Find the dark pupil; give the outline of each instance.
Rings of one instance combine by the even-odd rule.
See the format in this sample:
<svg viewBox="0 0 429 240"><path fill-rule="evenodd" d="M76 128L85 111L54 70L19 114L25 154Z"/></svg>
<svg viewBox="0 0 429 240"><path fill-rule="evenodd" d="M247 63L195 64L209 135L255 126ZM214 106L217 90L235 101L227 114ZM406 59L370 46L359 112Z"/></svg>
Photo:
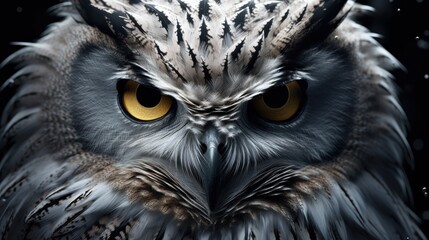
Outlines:
<svg viewBox="0 0 429 240"><path fill-rule="evenodd" d="M154 107L159 104L159 103L161 99L161 94L159 90L145 87L143 86L139 86L137 90L137 96L136 96L139 103L143 106L149 108Z"/></svg>
<svg viewBox="0 0 429 240"><path fill-rule="evenodd" d="M275 87L263 94L263 99L266 105L272 108L279 108L286 104L287 101L289 96L288 90L286 86L282 86L278 87Z"/></svg>

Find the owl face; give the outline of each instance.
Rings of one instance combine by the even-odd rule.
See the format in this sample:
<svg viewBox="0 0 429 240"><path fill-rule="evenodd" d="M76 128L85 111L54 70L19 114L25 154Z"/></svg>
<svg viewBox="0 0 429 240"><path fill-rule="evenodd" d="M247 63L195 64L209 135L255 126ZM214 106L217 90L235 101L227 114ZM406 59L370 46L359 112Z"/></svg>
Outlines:
<svg viewBox="0 0 429 240"><path fill-rule="evenodd" d="M37 43L18 52L12 59L21 59L29 66L14 76L20 85L16 98L10 100L17 110L3 112L3 119L10 122L4 129L6 152L0 174L5 191L0 193L8 201L21 197L22 207L6 208L3 213L9 220L0 221L0 226L12 226L15 231L39 239L55 236L80 237L118 236L142 239L190 238L195 239L271 239L289 238L356 239L394 237L396 232L424 239L404 201L407 189L402 164L409 151L404 135L405 123L388 70L399 67L397 61L375 41L367 31L351 19L368 8L345 0L245 1L145 1L75 0L60 6L60 11L67 17ZM28 95L36 96L37 101L15 101ZM27 191L33 191L34 198L23 197ZM18 147L23 154L13 154ZM26 143L22 143L27 135L31 136Z"/></svg>
<svg viewBox="0 0 429 240"><path fill-rule="evenodd" d="M110 49L92 46L90 50L86 50L78 60L72 76L71 87L73 88L72 101L79 135L91 151L104 154L112 155L119 164L137 164L142 161L150 161L159 164L167 165L187 174L195 175L192 183L198 188L203 187L206 194L221 191L220 187L230 184L235 185L235 176L253 174L271 165L283 165L295 168L300 168L309 164L330 161L335 153L344 145L352 122L351 116L344 113L352 113L355 93L354 83L352 81L353 69L342 64L349 61L347 55L312 49L302 53L296 61L304 66L285 70L283 59L268 60L268 70L259 71L256 75L237 73L231 73L229 77L234 80L228 88L223 85L218 89L198 83L179 83L178 89L166 84L175 84L171 78L161 79L160 69L150 72L140 68L146 64L139 64L137 70L128 65L128 61ZM331 105L334 99L340 103L334 110ZM335 68L339 70L334 78L331 74ZM149 109L157 114L151 117ZM223 185L214 184L215 180ZM100 66L99 62L107 63Z"/></svg>
<svg viewBox="0 0 429 240"><path fill-rule="evenodd" d="M143 3L132 5L127 4L111 10L124 15L120 22L106 30L117 42L111 44L87 45L81 50L73 64L70 83L72 110L79 136L90 151L114 156L118 163L128 164L143 161L151 161L176 168L181 171L195 175L197 187L218 178L218 183L234 182L234 174L248 174L248 170L258 172L260 167L277 164L300 168L309 164L330 161L345 143L352 123L356 94L356 69L351 58L344 47L334 38L327 40L323 45L310 43L304 47L287 46L279 54L273 44L289 10L287 3L277 3L276 11L268 9L266 4L232 3L235 7L225 13L219 5L209 2L199 2L203 7L191 4L185 6L196 10L191 22L188 18L189 11L180 4ZM112 18L116 15L95 4L90 6L101 12L100 18ZM144 28L135 33L145 40L143 45L135 39L124 38L124 34L130 35L139 28ZM298 24L298 16L291 14L289 24ZM297 4L296 14L305 9L306 3ZM204 192L218 191L211 184ZM131 33L115 32L121 27ZM151 20L143 22L143 16ZM144 26L150 23L157 27Z"/></svg>

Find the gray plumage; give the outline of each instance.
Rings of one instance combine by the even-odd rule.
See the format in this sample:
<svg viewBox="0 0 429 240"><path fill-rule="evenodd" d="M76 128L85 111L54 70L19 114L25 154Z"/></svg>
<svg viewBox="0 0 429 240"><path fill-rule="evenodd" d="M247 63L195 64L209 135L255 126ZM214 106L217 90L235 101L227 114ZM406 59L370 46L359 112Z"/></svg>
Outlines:
<svg viewBox="0 0 429 240"><path fill-rule="evenodd" d="M0 87L0 93L14 92L6 102L1 116L0 207L0 239L305 239L426 239L418 227L418 219L408 207L410 194L404 166L413 163L406 137L406 117L398 103L395 88L390 71L401 66L373 37L370 32L352 20L370 8L345 0L237 1L205 0L196 1L174 0L145 1L133 0L74 0L59 5L57 11L65 19L52 25L38 42L30 43L7 59L4 64L20 63L21 68ZM158 120L141 122L127 116L119 98L123 80L131 80L159 91L174 100L170 111ZM289 121L276 122L264 120L252 111L252 101L277 85L298 81L305 92L299 112Z"/></svg>

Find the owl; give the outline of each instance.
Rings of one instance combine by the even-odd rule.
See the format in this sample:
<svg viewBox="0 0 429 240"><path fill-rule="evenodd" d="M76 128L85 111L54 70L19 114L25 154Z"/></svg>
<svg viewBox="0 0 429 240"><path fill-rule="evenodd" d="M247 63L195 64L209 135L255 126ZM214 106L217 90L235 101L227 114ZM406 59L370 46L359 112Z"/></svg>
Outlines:
<svg viewBox="0 0 429 240"><path fill-rule="evenodd" d="M253 239L427 239L419 228L419 220L410 209L410 190L404 168L412 164L412 155L406 139L407 120L399 104L391 71L402 67L375 39L374 35L354 20L372 8L347 0L72 0L61 3L55 10L62 20L50 26L42 38L34 43L26 44L2 64L18 66L16 73L4 82L0 90L3 108L0 121L0 239L6 239Z"/></svg>

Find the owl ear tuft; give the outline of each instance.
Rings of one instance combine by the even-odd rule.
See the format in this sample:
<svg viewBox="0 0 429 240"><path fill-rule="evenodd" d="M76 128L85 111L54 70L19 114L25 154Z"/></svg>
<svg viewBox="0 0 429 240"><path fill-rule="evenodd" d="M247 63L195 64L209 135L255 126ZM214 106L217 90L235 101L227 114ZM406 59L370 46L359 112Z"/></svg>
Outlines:
<svg viewBox="0 0 429 240"><path fill-rule="evenodd" d="M352 7L354 1L344 0L312 0L294 8L288 18L283 22L280 25L279 33L275 36L272 42L272 52L276 55L295 50L303 46L313 43L322 41L334 31L345 18Z"/></svg>
<svg viewBox="0 0 429 240"><path fill-rule="evenodd" d="M124 38L128 36L128 32L125 28L126 24L125 20L127 16L126 12L116 8L111 4L109 0L72 0L73 4L87 24L94 27L98 28L102 32L116 38Z"/></svg>

